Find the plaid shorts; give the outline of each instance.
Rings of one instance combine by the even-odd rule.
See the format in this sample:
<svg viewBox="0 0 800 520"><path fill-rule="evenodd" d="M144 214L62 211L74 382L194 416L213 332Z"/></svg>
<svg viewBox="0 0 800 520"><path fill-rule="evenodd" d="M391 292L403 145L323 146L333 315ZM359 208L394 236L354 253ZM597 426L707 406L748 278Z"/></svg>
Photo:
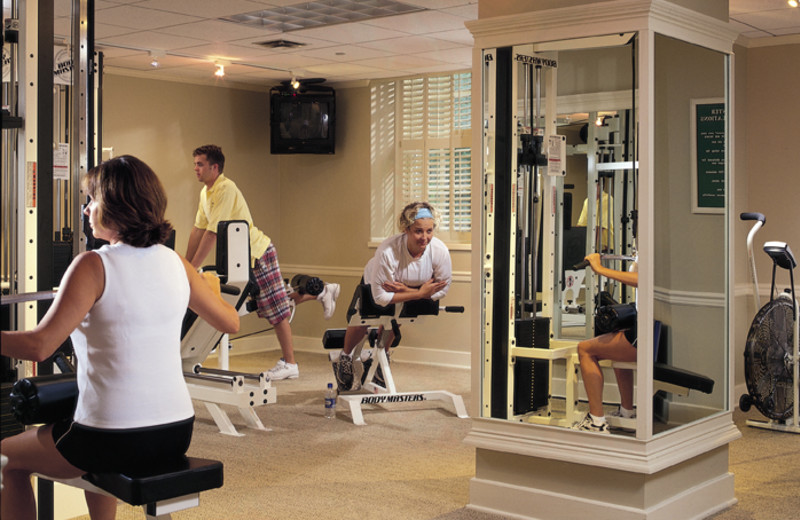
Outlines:
<svg viewBox="0 0 800 520"><path fill-rule="evenodd" d="M257 315L268 320L270 324L275 325L288 318L291 313L291 306L280 270L274 245L270 244L262 257L256 260L253 271L259 290L257 298Z"/></svg>

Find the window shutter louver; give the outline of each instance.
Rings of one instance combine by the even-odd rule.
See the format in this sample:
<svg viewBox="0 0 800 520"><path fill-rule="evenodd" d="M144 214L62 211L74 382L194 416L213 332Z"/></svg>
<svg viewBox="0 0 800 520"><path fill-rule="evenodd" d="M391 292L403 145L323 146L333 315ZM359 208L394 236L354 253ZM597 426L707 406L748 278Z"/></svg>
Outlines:
<svg viewBox="0 0 800 520"><path fill-rule="evenodd" d="M372 91L372 150L373 162L372 205L392 204L391 219L388 211L372 211L372 217L384 220L372 224L373 234L385 231L382 236L387 236L394 232L394 221L401 208L410 202L427 200L440 212L441 220L437 233L445 241L468 242L471 227L471 73L442 74L391 81L377 82ZM385 165L380 170L375 157L386 157L385 146L390 148L390 155L395 157L394 169Z"/></svg>

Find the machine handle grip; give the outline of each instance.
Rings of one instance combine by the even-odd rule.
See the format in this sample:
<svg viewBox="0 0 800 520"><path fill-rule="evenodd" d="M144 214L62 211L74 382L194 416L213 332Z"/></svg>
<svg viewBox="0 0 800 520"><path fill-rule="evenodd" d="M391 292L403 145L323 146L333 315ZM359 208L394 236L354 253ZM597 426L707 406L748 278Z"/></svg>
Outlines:
<svg viewBox="0 0 800 520"><path fill-rule="evenodd" d="M455 313L463 313L465 309L464 306L445 306L445 307L440 308L446 312Z"/></svg>
<svg viewBox="0 0 800 520"><path fill-rule="evenodd" d="M579 270L584 269L590 265L588 261L586 260L582 260L582 261L574 265L573 268L575 270Z"/></svg>
<svg viewBox="0 0 800 520"><path fill-rule="evenodd" d="M237 295L241 292L239 288L235 286L227 284L220 284L220 289L221 293L223 293L233 295Z"/></svg>
<svg viewBox="0 0 800 520"><path fill-rule="evenodd" d="M744 221L751 220L758 220L764 225L766 220L765 216L761 213L755 212L745 212L740 214L740 219Z"/></svg>

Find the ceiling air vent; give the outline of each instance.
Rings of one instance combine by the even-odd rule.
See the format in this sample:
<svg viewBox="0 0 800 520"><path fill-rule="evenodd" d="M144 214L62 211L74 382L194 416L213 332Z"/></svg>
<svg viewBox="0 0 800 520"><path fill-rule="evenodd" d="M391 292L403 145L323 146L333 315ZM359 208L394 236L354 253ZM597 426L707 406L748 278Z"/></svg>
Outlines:
<svg viewBox="0 0 800 520"><path fill-rule="evenodd" d="M254 42L254 45L263 46L261 47L276 49L286 48L287 49L294 48L298 48L307 45L304 43L296 42L288 40L280 39L272 40L260 42Z"/></svg>

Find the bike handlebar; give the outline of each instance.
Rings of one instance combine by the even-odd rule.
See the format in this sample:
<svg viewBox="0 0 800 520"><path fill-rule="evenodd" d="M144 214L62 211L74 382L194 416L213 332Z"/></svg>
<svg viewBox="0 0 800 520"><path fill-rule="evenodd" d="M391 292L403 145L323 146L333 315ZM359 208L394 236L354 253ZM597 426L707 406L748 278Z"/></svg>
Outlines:
<svg viewBox="0 0 800 520"><path fill-rule="evenodd" d="M765 216L761 213L755 212L745 212L740 214L740 219L744 221L753 220L758 220L764 225L766 220Z"/></svg>

